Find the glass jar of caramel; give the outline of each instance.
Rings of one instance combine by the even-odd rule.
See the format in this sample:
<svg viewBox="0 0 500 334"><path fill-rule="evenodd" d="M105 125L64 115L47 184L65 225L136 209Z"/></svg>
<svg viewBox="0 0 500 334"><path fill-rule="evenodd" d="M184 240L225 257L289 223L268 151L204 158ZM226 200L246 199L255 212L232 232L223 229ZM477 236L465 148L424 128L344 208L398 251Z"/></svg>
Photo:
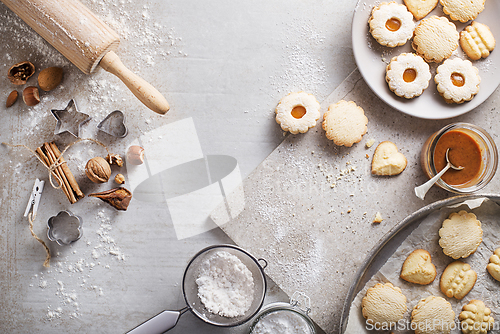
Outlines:
<svg viewBox="0 0 500 334"><path fill-rule="evenodd" d="M488 184L495 174L498 164L498 155L497 148L492 138L484 129L469 123L454 123L446 126L429 137L422 148L421 155L421 166L425 174L430 178L434 176L446 166L446 152L449 148L449 159L452 164L457 167L464 167L460 170L455 170L451 168L443 174L443 176L435 183L440 187L451 192L458 193L471 193L479 190Z"/></svg>

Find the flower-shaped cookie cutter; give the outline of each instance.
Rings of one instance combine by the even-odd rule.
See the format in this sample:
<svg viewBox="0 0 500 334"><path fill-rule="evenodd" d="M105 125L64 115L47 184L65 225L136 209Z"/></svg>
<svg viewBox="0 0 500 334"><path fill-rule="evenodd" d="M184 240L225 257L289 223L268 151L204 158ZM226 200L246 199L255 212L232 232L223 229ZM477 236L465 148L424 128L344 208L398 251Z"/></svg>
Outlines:
<svg viewBox="0 0 500 334"><path fill-rule="evenodd" d="M82 225L82 219L78 216L67 210L60 211L56 216L50 217L48 221L48 228L47 235L49 240L57 242L60 245L68 245L80 239L83 234Z"/></svg>

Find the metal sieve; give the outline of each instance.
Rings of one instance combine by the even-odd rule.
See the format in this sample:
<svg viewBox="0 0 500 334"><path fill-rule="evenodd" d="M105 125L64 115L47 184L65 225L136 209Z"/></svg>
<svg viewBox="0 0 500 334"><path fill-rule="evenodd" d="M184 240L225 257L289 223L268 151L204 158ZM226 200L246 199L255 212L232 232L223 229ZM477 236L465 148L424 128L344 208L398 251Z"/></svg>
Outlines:
<svg viewBox="0 0 500 334"><path fill-rule="evenodd" d="M182 288L186 305L183 309L176 311L170 311L166 310L162 312L131 330L127 333L134 334L149 334L162 333L171 329L176 325L181 315L190 310L195 316L207 323L215 326L224 327L230 327L240 325L248 321L259 311L262 306L266 292L267 286L264 270L268 263L261 259L258 260L246 251L234 245L214 245L206 248L198 252L189 262L184 272ZM244 315L235 317L225 317L212 313L205 308L198 295L198 287L195 281L199 275L200 265L203 261L215 253L221 251L225 251L237 257L249 270L252 274L254 281L254 290L253 301L249 309ZM264 262L264 267L260 265L259 261Z"/></svg>

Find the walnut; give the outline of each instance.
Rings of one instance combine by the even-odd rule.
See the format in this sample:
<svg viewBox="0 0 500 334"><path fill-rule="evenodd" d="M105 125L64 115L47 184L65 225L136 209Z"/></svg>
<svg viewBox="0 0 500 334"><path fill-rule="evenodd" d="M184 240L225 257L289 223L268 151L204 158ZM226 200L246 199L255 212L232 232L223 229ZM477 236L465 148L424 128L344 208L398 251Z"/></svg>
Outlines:
<svg viewBox="0 0 500 334"><path fill-rule="evenodd" d="M21 85L25 84L30 77L35 73L35 67L32 63L28 61L24 61L16 64L11 67L8 72L8 78L13 84L17 85Z"/></svg>
<svg viewBox="0 0 500 334"><path fill-rule="evenodd" d="M111 168L108 162L104 158L100 157L96 157L89 160L86 165L85 170L87 176L92 182L97 183L104 183L108 181L110 177L111 173Z"/></svg>
<svg viewBox="0 0 500 334"><path fill-rule="evenodd" d="M107 162L111 165L115 164L119 167L122 167L123 165L123 160L121 156L117 154L109 153L106 158Z"/></svg>

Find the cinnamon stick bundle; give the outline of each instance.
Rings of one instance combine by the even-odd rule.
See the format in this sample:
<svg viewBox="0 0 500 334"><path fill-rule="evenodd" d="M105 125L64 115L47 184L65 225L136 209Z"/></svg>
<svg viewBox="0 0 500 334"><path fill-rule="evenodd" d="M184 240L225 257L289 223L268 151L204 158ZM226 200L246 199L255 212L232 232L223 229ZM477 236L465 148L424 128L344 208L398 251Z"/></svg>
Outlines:
<svg viewBox="0 0 500 334"><path fill-rule="evenodd" d="M76 203L79 199L84 197L83 193L80 189L66 162L62 156L60 151L57 147L54 142L49 143L45 142L42 146L38 147L35 151L44 163L47 168L53 168L52 173L57 179L62 190L70 202L71 204ZM54 168L53 166L58 166Z"/></svg>

